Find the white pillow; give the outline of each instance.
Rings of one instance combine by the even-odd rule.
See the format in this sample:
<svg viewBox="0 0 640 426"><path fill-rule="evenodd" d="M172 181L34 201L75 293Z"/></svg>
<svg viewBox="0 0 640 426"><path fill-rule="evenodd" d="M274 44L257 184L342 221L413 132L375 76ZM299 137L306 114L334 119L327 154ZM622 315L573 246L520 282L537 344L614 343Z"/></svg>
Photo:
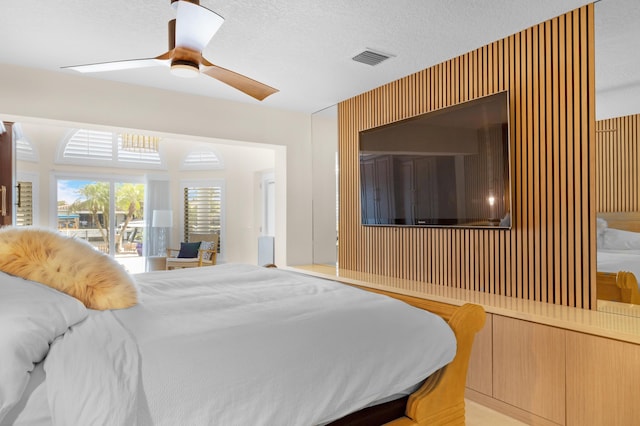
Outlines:
<svg viewBox="0 0 640 426"><path fill-rule="evenodd" d="M606 220L602 218L598 217L597 220L597 228L598 232L602 231L608 227L608 224Z"/></svg>
<svg viewBox="0 0 640 426"><path fill-rule="evenodd" d="M603 232L603 242L601 248L615 250L640 250L640 233L615 229L611 228L606 228Z"/></svg>
<svg viewBox="0 0 640 426"><path fill-rule="evenodd" d="M88 313L84 305L76 299L49 287L0 272L0 423L8 412L21 398L35 364L43 360L49 350L49 346L55 338L65 333L68 328L86 318Z"/></svg>
<svg viewBox="0 0 640 426"><path fill-rule="evenodd" d="M596 224L597 226L597 247L599 248L603 248L604 242L604 233L608 226L608 224L606 220L602 218L597 218Z"/></svg>

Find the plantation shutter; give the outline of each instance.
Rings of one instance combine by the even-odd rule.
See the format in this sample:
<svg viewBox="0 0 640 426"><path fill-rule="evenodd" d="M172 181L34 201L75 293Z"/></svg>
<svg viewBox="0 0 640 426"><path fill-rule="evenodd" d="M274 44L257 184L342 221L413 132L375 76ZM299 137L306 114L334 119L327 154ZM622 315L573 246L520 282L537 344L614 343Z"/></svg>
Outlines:
<svg viewBox="0 0 640 426"><path fill-rule="evenodd" d="M122 137L118 134L117 139L118 152L117 154L118 162L124 162L140 164L155 165L160 165L161 163L160 157L158 152L136 152L124 150L122 148Z"/></svg>
<svg viewBox="0 0 640 426"><path fill-rule="evenodd" d="M19 139L15 141L16 156L18 160L24 161L28 161L37 162L37 156L32 144L28 141L24 139Z"/></svg>
<svg viewBox="0 0 640 426"><path fill-rule="evenodd" d="M32 182L18 181L17 193L16 220L15 226L29 226L33 225L33 205L32 186Z"/></svg>
<svg viewBox="0 0 640 426"><path fill-rule="evenodd" d="M77 131L67 143L65 147L63 156L66 158L105 160L109 161L113 159L113 133L100 131L86 130L82 129Z"/></svg>
<svg viewBox="0 0 640 426"><path fill-rule="evenodd" d="M63 153L63 160L96 160L118 164L127 163L153 166L157 166L161 165L161 160L158 152L135 152L122 149L122 139L120 135L112 132L108 132L84 129L78 129L66 143Z"/></svg>
<svg viewBox="0 0 640 426"><path fill-rule="evenodd" d="M184 208L185 226L184 233L186 241L189 241L189 235L193 233L202 234L206 234L217 233L221 238L221 201L222 191L221 187L188 187L184 189ZM220 240L216 251L220 252L221 241Z"/></svg>

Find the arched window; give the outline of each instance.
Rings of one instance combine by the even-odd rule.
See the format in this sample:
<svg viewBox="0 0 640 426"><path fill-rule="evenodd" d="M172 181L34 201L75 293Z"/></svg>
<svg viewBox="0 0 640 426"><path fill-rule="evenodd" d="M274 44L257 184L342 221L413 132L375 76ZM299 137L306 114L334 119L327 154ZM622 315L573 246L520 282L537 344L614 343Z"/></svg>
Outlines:
<svg viewBox="0 0 640 426"><path fill-rule="evenodd" d="M64 142L59 152L58 161L62 163L80 163L84 165L92 165L108 167L128 167L163 168L164 164L159 152L135 152L122 149L122 139L118 133L84 129L72 130Z"/></svg>
<svg viewBox="0 0 640 426"><path fill-rule="evenodd" d="M210 170L223 169L224 167L222 160L211 148L199 148L191 151L186 154L182 163L182 170Z"/></svg>
<svg viewBox="0 0 640 426"><path fill-rule="evenodd" d="M16 139L16 149L17 159L21 161L25 161L36 162L38 161L38 155L36 149L26 138Z"/></svg>
<svg viewBox="0 0 640 426"><path fill-rule="evenodd" d="M22 125L19 123L14 123L12 127L13 134L13 138L15 142L16 154L17 159L22 161L38 162L38 154L36 149L32 143L28 139L24 133L22 129Z"/></svg>

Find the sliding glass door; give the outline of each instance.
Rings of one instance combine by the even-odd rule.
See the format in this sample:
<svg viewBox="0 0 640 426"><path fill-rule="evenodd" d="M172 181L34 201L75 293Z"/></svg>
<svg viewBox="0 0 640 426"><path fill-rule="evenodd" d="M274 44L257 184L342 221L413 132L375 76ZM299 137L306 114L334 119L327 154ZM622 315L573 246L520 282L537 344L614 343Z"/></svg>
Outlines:
<svg viewBox="0 0 640 426"><path fill-rule="evenodd" d="M57 178L57 230L63 234L86 240L97 250L115 257L130 273L143 272L145 263L142 247L145 227L144 206L145 184L117 180L76 177L72 178Z"/></svg>

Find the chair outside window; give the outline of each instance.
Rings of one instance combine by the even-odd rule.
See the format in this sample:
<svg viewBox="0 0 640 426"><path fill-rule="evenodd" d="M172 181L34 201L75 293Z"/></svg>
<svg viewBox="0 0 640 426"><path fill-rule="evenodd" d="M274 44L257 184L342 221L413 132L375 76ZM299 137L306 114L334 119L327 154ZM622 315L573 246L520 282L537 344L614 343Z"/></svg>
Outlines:
<svg viewBox="0 0 640 426"><path fill-rule="evenodd" d="M167 248L166 270L182 268L187 268L207 266L211 266L216 264L218 244L219 239L218 234L195 234L193 233L189 235L189 243L200 243L197 252L191 247L186 244L181 244L181 249Z"/></svg>

